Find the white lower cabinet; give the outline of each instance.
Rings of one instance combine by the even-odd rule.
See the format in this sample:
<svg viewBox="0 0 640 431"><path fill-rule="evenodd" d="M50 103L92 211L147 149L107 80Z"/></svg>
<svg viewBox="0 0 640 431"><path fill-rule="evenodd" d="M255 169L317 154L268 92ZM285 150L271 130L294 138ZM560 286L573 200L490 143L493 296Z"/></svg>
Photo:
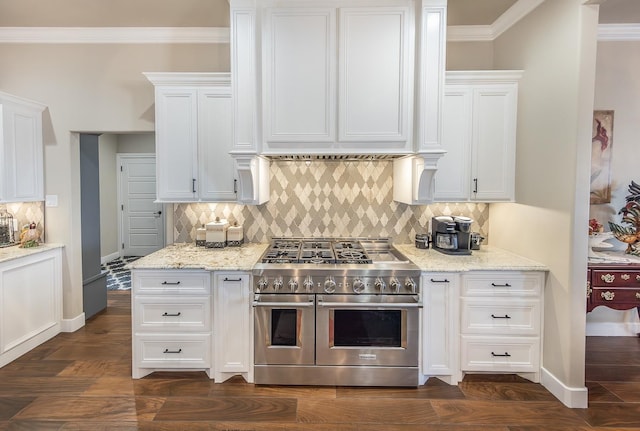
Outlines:
<svg viewBox="0 0 640 431"><path fill-rule="evenodd" d="M484 372L497 373L517 373L535 382L540 381L541 333L543 301L544 272L496 271L472 271L461 276L460 309L461 323L460 334L460 365L462 373Z"/></svg>
<svg viewBox="0 0 640 431"><path fill-rule="evenodd" d="M162 370L188 371L203 370L212 378L212 312L211 275L210 271L192 270L156 270L138 269L132 271L132 378L141 378L155 371Z"/></svg>
<svg viewBox="0 0 640 431"><path fill-rule="evenodd" d="M253 382L253 372L252 355L253 349L251 305L250 301L251 295L251 273L234 271L232 272L214 272L214 283L213 298L214 310L213 333L214 345L213 354L215 365L214 380L219 383L235 375L241 375L248 382Z"/></svg>
<svg viewBox="0 0 640 431"><path fill-rule="evenodd" d="M0 263L0 368L61 332L62 312L62 248L56 248Z"/></svg>
<svg viewBox="0 0 640 431"><path fill-rule="evenodd" d="M435 376L450 384L457 384L461 376L458 363L459 341L459 311L458 307L459 293L459 274L454 272L446 273L423 273L422 278L423 311L422 326L422 374L426 376Z"/></svg>

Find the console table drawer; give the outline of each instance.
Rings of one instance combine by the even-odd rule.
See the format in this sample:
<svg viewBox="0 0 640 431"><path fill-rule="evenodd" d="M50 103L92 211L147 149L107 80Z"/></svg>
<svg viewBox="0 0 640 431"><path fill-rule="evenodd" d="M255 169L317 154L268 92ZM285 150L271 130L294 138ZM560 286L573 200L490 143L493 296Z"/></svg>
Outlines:
<svg viewBox="0 0 640 431"><path fill-rule="evenodd" d="M592 287L636 287L640 290L640 271L603 270L595 269L592 272Z"/></svg>

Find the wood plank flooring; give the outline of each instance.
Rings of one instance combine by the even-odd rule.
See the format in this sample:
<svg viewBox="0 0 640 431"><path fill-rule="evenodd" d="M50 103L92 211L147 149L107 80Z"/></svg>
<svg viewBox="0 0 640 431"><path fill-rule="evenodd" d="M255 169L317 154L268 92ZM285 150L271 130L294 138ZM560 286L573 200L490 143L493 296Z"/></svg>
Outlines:
<svg viewBox="0 0 640 431"><path fill-rule="evenodd" d="M114 431L210 431L214 430L241 431L303 430L320 431L406 431L427 430L568 431L640 429L640 339L631 337L588 337L586 378L590 393L588 409L567 409L540 385L513 375L468 375L459 386L450 386L434 378L419 388L294 387L256 386L235 378L222 384L213 384L204 373L156 373L139 380L131 380L131 340L130 291L111 291L109 295L109 308L88 321L85 327L72 334L61 334L15 361L0 369L0 430L69 431L95 430Z"/></svg>

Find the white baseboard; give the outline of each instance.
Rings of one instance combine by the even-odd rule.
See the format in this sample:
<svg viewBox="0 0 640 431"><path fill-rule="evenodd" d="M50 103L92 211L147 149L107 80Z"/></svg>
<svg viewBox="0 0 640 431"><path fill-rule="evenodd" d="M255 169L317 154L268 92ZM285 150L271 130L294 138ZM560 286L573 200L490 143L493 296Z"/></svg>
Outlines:
<svg viewBox="0 0 640 431"><path fill-rule="evenodd" d="M588 408L588 392L586 387L577 387L573 388L567 386L546 369L542 366L541 371L541 384L559 400L566 406L570 408Z"/></svg>
<svg viewBox="0 0 640 431"><path fill-rule="evenodd" d="M83 312L74 318L70 319L62 319L61 326L61 332L74 332L81 328L85 325L85 313Z"/></svg>
<svg viewBox="0 0 640 431"><path fill-rule="evenodd" d="M637 336L640 331L640 323L634 322L586 322L586 336Z"/></svg>
<svg viewBox="0 0 640 431"><path fill-rule="evenodd" d="M101 264L104 264L120 257L120 253L119 252L115 252L103 257L101 257Z"/></svg>

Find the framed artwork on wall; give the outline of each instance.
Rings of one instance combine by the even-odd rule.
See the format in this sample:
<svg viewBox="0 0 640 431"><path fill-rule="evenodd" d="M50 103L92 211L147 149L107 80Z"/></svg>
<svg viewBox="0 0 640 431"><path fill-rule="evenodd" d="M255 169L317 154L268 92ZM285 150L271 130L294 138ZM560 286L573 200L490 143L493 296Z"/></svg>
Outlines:
<svg viewBox="0 0 640 431"><path fill-rule="evenodd" d="M592 145L591 162L590 191L590 204L605 204L611 202L611 161L613 134L613 130L614 110L595 110L593 117Z"/></svg>

